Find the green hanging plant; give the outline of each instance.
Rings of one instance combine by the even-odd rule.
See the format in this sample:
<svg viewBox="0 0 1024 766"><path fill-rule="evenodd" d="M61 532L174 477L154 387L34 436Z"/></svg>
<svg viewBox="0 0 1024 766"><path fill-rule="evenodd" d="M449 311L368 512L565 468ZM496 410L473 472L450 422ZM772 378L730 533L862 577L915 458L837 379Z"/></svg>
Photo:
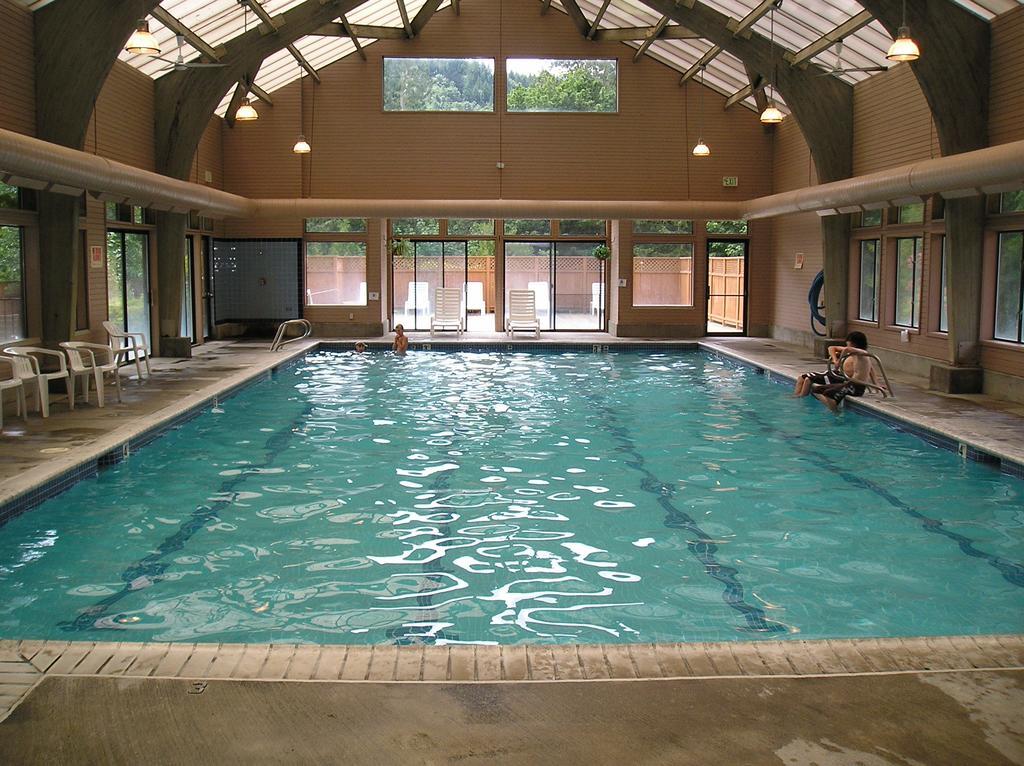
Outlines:
<svg viewBox="0 0 1024 766"><path fill-rule="evenodd" d="M593 257L599 260L604 261L609 259L611 254L610 248L606 244L601 244L596 246L592 252Z"/></svg>
<svg viewBox="0 0 1024 766"><path fill-rule="evenodd" d="M391 241L391 255L396 258L404 258L411 254L412 247L410 241L406 239L397 239Z"/></svg>

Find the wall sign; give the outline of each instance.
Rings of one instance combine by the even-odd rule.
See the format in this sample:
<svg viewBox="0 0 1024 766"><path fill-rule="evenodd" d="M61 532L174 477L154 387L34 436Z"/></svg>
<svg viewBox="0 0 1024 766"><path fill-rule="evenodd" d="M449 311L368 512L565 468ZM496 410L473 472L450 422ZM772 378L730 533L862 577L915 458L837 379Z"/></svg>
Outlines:
<svg viewBox="0 0 1024 766"><path fill-rule="evenodd" d="M794 260L794 269L802 269L804 264L804 252L796 252Z"/></svg>
<svg viewBox="0 0 1024 766"><path fill-rule="evenodd" d="M103 250L101 246L94 246L89 247L89 259L90 267L95 269L102 268L104 264L103 257Z"/></svg>

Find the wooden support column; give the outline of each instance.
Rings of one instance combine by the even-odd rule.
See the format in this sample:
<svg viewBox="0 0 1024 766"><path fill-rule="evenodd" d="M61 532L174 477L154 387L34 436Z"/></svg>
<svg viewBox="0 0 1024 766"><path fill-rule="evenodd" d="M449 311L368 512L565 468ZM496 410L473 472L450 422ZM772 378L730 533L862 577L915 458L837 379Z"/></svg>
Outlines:
<svg viewBox="0 0 1024 766"><path fill-rule="evenodd" d="M985 197L979 196L947 200L945 205L947 312L949 365L932 365L930 377L930 388L951 393L976 393L982 390L983 374L980 368L980 310L982 299L982 270L985 216Z"/></svg>
<svg viewBox="0 0 1024 766"><path fill-rule="evenodd" d="M159 352L160 356L184 356L183 351L191 345L188 338L184 344L180 342L181 302L184 275L185 237L187 222L187 214L155 211L156 234L159 320L158 326L161 339Z"/></svg>
<svg viewBox="0 0 1024 766"><path fill-rule="evenodd" d="M80 250L81 244L79 232L80 201L78 197L61 194L39 192L37 196L37 221L39 234L42 320L42 340L44 344L52 346L71 337L75 315L77 264L81 256Z"/></svg>
<svg viewBox="0 0 1024 766"><path fill-rule="evenodd" d="M823 290L826 322L826 334L828 338L844 338L847 332L850 235L851 220L849 215L834 215L821 218L821 229L823 253L823 267L825 278Z"/></svg>
<svg viewBox="0 0 1024 766"><path fill-rule="evenodd" d="M96 99L117 57L138 21L157 5L157 0L125 0L116 4L105 0L65 0L47 5L33 14L37 138L77 149L82 148ZM78 198L40 190L37 196L40 263L43 343L52 345L70 338L73 324L77 254L80 244L78 228L81 211Z"/></svg>

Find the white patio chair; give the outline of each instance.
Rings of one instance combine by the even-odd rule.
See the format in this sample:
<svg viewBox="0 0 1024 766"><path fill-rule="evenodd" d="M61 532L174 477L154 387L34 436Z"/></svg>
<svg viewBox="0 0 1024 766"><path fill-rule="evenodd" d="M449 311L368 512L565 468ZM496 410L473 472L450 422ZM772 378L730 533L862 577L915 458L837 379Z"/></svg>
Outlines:
<svg viewBox="0 0 1024 766"><path fill-rule="evenodd" d="M440 287L435 290L435 311L431 321L430 331L432 338L436 330L455 329L458 335L462 335L463 329L462 298L462 289L455 287Z"/></svg>
<svg viewBox="0 0 1024 766"><path fill-rule="evenodd" d="M16 415L25 419L27 416L27 408L23 383L21 378L15 374L14 362L11 358L0 357L0 366L6 366L9 368L10 378L6 379L0 379L0 431L3 427L3 391L11 389L16 390Z"/></svg>
<svg viewBox="0 0 1024 766"><path fill-rule="evenodd" d="M122 356L127 359L129 354L133 354L139 382L143 380L140 358L145 362L146 372L146 377L151 375L149 359L151 353L150 348L144 333L135 333L122 331L116 328L112 322L103 320L102 324L110 339L110 348L114 352L116 360L119 364Z"/></svg>
<svg viewBox="0 0 1024 766"><path fill-rule="evenodd" d="M486 304L484 294L484 287L483 283L477 282L468 282L466 285L466 306L467 312L479 311L481 315L486 313Z"/></svg>
<svg viewBox="0 0 1024 766"><path fill-rule="evenodd" d="M64 342L59 345L66 350L73 382L72 389L76 388L77 378L82 377L82 393L88 405L90 378L96 383L97 401L100 408L104 408L104 374L113 374L117 399L121 402L121 390L119 369L116 354L106 345L84 342ZM97 362L96 354L102 354L105 361Z"/></svg>
<svg viewBox="0 0 1024 766"><path fill-rule="evenodd" d="M508 316L505 327L507 336L517 331L534 331L535 337L539 337L540 324L537 317L536 306L536 292L531 289L527 290L508 290Z"/></svg>
<svg viewBox="0 0 1024 766"><path fill-rule="evenodd" d="M52 350L26 346L16 346L3 349L12 361L15 375L24 383L31 380L35 382L38 409L44 418L49 416L49 381L54 380L65 379L68 393L69 409L74 410L74 398L73 381L68 372L64 354ZM59 368L53 372L41 372L37 356L49 356L58 360Z"/></svg>
<svg viewBox="0 0 1024 766"><path fill-rule="evenodd" d="M604 283L592 283L592 291L591 314L598 314L604 309Z"/></svg>
<svg viewBox="0 0 1024 766"><path fill-rule="evenodd" d="M407 299L405 303L405 314L430 314L429 283L425 282L410 282L408 287L409 291Z"/></svg>
<svg viewBox="0 0 1024 766"><path fill-rule="evenodd" d="M539 282L528 282L528 289L535 293L535 307L537 315L548 315L550 308L550 288L548 282L543 281Z"/></svg>

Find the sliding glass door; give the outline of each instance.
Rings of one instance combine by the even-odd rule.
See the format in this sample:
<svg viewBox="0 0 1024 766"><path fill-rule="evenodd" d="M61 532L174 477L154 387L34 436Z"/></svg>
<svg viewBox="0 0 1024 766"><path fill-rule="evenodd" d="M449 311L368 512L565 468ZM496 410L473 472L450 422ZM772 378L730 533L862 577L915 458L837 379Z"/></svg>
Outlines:
<svg viewBox="0 0 1024 766"><path fill-rule="evenodd" d="M604 261L592 256L598 242L568 242L534 241L534 242L505 242L505 281L506 295L508 290L530 290L534 292L537 315L543 330L599 331L605 328L605 280Z"/></svg>
<svg viewBox="0 0 1024 766"><path fill-rule="evenodd" d="M151 336L149 290L148 235L144 232L116 230L109 230L107 234L107 275L108 319L123 331L144 333L148 341Z"/></svg>
<svg viewBox="0 0 1024 766"><path fill-rule="evenodd" d="M181 298L181 315L179 333L181 337L188 337L193 344L198 342L195 325L195 303L193 293L193 279L195 262L194 251L194 238L186 235L185 244L183 279Z"/></svg>
<svg viewBox="0 0 1024 766"><path fill-rule="evenodd" d="M466 313L465 289L467 278L468 246L465 240L453 241L417 240L410 242L408 252L393 257L393 325L402 324L405 330L429 330L435 302L435 290L440 287L456 287L462 290L463 317Z"/></svg>

